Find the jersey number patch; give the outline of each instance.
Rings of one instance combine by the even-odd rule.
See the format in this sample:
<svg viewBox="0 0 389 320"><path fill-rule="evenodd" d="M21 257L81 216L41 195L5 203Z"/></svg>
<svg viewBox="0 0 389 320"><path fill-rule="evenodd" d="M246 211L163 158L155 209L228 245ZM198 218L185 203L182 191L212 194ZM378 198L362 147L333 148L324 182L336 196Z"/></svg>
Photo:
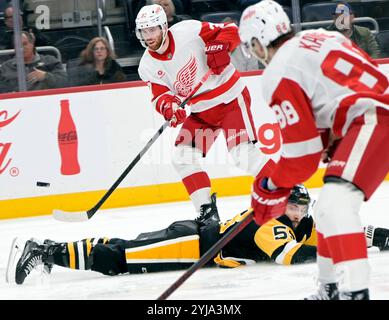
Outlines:
<svg viewBox="0 0 389 320"><path fill-rule="evenodd" d="M276 240L280 240L287 239L288 237L288 229L287 227L282 225L278 225L273 227L273 231L274 239ZM295 239L294 235L293 234L289 232L290 237L293 239Z"/></svg>
<svg viewBox="0 0 389 320"><path fill-rule="evenodd" d="M279 105L276 104L272 106L273 111L274 111L279 124L281 129L285 128L287 124L288 125L292 125L298 123L300 119L298 114L291 102L287 100L285 100Z"/></svg>
<svg viewBox="0 0 389 320"><path fill-rule="evenodd" d="M355 92L360 92L362 91L384 93L388 86L388 81L385 76L370 65L350 55L343 51L335 50L329 53L323 62L321 66L322 71L325 76L342 86L347 87Z"/></svg>

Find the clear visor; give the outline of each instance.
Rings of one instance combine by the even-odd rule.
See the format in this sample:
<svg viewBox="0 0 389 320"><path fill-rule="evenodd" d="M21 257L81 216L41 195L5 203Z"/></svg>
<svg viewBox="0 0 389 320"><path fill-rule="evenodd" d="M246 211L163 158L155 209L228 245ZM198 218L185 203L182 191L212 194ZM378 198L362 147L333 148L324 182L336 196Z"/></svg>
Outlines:
<svg viewBox="0 0 389 320"><path fill-rule="evenodd" d="M153 27L149 27L141 29L138 29L138 31L142 38L146 40L151 38L155 38L161 35L162 33L161 27L159 26L155 26Z"/></svg>
<svg viewBox="0 0 389 320"><path fill-rule="evenodd" d="M168 28L164 26L158 25L159 26L148 27L140 29L136 29L136 35L137 37L145 48L148 48L148 42L158 40L158 37L162 37L161 46L159 47L162 47L166 37Z"/></svg>

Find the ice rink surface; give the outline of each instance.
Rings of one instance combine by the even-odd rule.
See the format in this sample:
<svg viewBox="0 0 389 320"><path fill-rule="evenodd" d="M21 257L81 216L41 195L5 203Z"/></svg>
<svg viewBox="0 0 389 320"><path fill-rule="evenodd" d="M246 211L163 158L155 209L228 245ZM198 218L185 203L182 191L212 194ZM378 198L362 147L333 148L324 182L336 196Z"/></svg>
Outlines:
<svg viewBox="0 0 389 320"><path fill-rule="evenodd" d="M41 276L37 271L33 271L22 286L5 283L5 271L12 239L17 236L26 238L33 237L43 239L48 238L58 241L76 241L84 238L105 236L130 239L136 237L139 233L166 228L173 221L195 218L194 210L190 202L180 202L167 204L133 207L99 211L90 221L77 223L68 223L56 221L50 216L4 220L0 220L0 300L5 299L67 299L112 299L119 300L123 299L146 300L155 299L185 271L166 272L135 275L105 276L95 272L72 270L55 266L50 276ZM209 268L199 270L171 295L170 299L185 300L243 300L298 300L316 291L315 279L316 263L290 266L280 266L269 262L232 269ZM377 248L369 248L369 258L371 269L371 300L389 300L389 252L379 252ZM389 228L389 182L384 182L369 201L363 204L361 215L363 223ZM247 208L249 204L249 196L218 198L219 213L222 220L227 219ZM310 189L313 200L317 198L319 189Z"/></svg>

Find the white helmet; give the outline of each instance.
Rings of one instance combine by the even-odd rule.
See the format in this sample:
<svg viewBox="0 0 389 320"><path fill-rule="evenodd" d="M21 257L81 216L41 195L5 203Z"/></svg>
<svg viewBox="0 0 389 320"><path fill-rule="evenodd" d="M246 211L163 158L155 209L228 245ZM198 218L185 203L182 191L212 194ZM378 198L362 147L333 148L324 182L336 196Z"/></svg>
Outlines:
<svg viewBox="0 0 389 320"><path fill-rule="evenodd" d="M161 5L153 4L153 5L149 5L142 7L137 16L135 21L136 25L136 36L140 41L142 45L146 48L148 47L143 38L140 31L142 29L151 27L160 26L162 30L163 34L163 40L161 46L163 45L168 29L167 16Z"/></svg>
<svg viewBox="0 0 389 320"><path fill-rule="evenodd" d="M246 48L251 48L251 40L256 37L264 49L273 41L283 35L292 31L290 20L280 4L271 0L264 0L256 4L250 6L245 9L242 14L239 26L239 32L241 41Z"/></svg>

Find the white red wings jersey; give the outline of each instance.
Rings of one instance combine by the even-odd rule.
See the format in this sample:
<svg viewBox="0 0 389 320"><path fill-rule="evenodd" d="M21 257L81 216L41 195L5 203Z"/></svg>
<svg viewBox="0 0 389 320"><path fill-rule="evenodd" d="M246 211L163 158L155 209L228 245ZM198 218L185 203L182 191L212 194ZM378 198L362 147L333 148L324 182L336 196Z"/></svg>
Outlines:
<svg viewBox="0 0 389 320"><path fill-rule="evenodd" d="M272 180L278 187L289 187L307 180L317 169L323 147L318 129L331 129L336 136L341 137L345 135L353 119L363 114L370 108L381 107L389 109L389 83L388 78L376 65L365 52L358 48L348 39L339 33L319 29L301 32L281 46L264 72L261 82L264 99L271 107L275 113L280 125L283 142L280 160L272 176Z"/></svg>
<svg viewBox="0 0 389 320"><path fill-rule="evenodd" d="M153 96L152 101L159 112L158 100L165 93L176 95L183 101L209 69L207 65L205 50L205 44L212 40L221 40L229 43L229 51L233 51L240 42L237 26L233 23L215 24L193 20L185 20L174 25L168 30L169 47L164 54L160 55L146 49L140 62L138 71L141 79L149 83ZM234 66L230 63L220 75L211 75L198 91L195 98L189 103L192 112L200 112L211 108L223 102L227 103L235 99L245 86Z"/></svg>

